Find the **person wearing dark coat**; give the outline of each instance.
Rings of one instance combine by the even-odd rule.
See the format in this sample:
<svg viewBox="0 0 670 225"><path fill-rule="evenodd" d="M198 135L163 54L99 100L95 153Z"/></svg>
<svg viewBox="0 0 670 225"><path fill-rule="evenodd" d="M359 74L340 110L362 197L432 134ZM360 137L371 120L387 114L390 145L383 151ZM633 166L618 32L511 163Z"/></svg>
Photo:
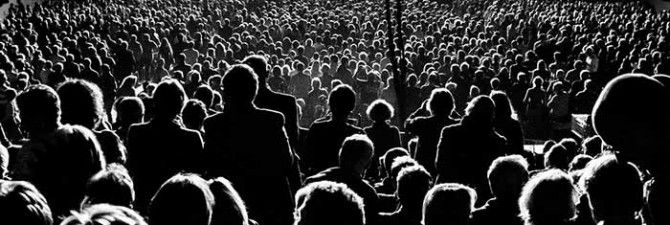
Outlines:
<svg viewBox="0 0 670 225"><path fill-rule="evenodd" d="M116 67L114 70L117 76L117 80L121 80L126 77L130 75L135 69L136 62L132 52L128 48L128 42L121 42L120 48L116 54L115 62L117 62Z"/></svg>
<svg viewBox="0 0 670 225"><path fill-rule="evenodd" d="M523 134L521 123L517 119L513 118L513 110L509 99L504 92L495 91L491 93L490 97L494 102L496 106L495 112L494 125L495 131L507 139L508 149L504 152L507 154L525 154Z"/></svg>
<svg viewBox="0 0 670 225"><path fill-rule="evenodd" d="M458 122L450 116L454 108L454 100L451 92L444 88L440 88L432 91L431 95L427 102L419 110L422 108L426 108L432 114L427 117L418 117L410 116L405 125L406 130L412 134L418 137L418 143L414 158L431 173L431 175L435 176L437 171L434 165L438 142L440 137L440 133L444 127L454 124Z"/></svg>
<svg viewBox="0 0 670 225"><path fill-rule="evenodd" d="M506 146L506 139L494 131L493 124L493 120L495 108L494 102L487 96L478 96L470 102L466 110L466 114L460 123L445 127L442 131L438 146L438 152L435 160L435 164L437 171L437 183L443 183L448 182L465 184L475 188L480 200L486 200L491 196L486 178L487 168L495 158L502 155Z"/></svg>
<svg viewBox="0 0 670 225"><path fill-rule="evenodd" d="M398 128L389 124L389 120L393 117L393 108L389 103L384 100L379 99L374 101L367 109L367 113L369 118L374 121L373 125L365 128L365 132L372 141L374 145L374 150L373 159L366 175L367 178L377 179L381 178L381 171L378 158L386 154L387 151L395 147L402 147L400 137L400 133Z"/></svg>
<svg viewBox="0 0 670 225"><path fill-rule="evenodd" d="M323 170L337 165L339 149L346 138L354 134L362 134L363 130L349 123L348 117L355 105L356 95L351 86L344 84L334 88L329 97L329 105L332 117L327 119L314 121L306 137L306 145L303 156L305 163L309 168L308 174L313 174Z"/></svg>
<svg viewBox="0 0 670 225"><path fill-rule="evenodd" d="M375 190L363 177L364 174L372 159L374 149L372 141L366 136L361 134L355 134L345 139L339 152L338 161L338 166L332 167L322 171L321 172L306 179L304 184L308 184L320 181L329 181L346 184L350 188L363 199L366 219L366 224L376 224L379 205L379 198Z"/></svg>
<svg viewBox="0 0 670 225"><path fill-rule="evenodd" d="M180 114L186 98L185 92L177 80L168 80L160 83L154 93L154 103L155 115L151 122L133 125L129 128L127 140L128 160L128 169L135 182L136 198L136 208L141 212L146 212L151 197L159 188L163 182L178 172L198 172L203 148L203 142L199 132L185 128L177 119Z"/></svg>
<svg viewBox="0 0 670 225"><path fill-rule="evenodd" d="M493 197L487 200L483 206L473 211L472 216L471 225L478 225L501 224L510 225L523 225L523 222L519 216L519 210L518 199L521 194L522 188L525 183L529 178L528 163L524 158L519 155L511 155L497 158L491 165L488 170L487 176L489 184Z"/></svg>
<svg viewBox="0 0 670 225"><path fill-rule="evenodd" d="M298 172L293 165L293 156L286 133L284 129L284 119L281 113L271 110L259 108L253 104L257 91L258 83L257 76L248 65L234 65L223 77L224 96L225 106L223 112L207 118L204 123L205 137L205 168L209 177L225 177L233 183L248 206L251 218L256 219L260 224L277 225L288 225L292 223L292 210L294 206L289 178Z"/></svg>
<svg viewBox="0 0 670 225"><path fill-rule="evenodd" d="M295 97L270 90L266 82L267 78L268 78L267 63L266 59L261 56L255 55L253 56L249 56L243 60L243 63L251 67L257 75L259 84L258 92L254 101L254 104L258 107L277 111L283 114L285 121L284 127L288 136L291 146L295 148L297 146L298 138L298 116Z"/></svg>

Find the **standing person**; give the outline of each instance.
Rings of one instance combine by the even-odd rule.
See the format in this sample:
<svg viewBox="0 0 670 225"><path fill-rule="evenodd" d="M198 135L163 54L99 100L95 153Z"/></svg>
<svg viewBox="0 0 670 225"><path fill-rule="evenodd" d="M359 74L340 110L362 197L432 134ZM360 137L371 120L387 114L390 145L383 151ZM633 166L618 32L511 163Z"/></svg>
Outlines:
<svg viewBox="0 0 670 225"><path fill-rule="evenodd" d="M372 141L375 149L373 159L368 171L367 176L374 179L380 178L380 174L378 158L386 154L387 151L395 147L401 147L400 133L398 128L389 124L390 120L394 115L393 107L387 101L379 99L375 101L368 107L367 112L368 117L373 121L372 125L365 128L365 132Z"/></svg>
<svg viewBox="0 0 670 225"><path fill-rule="evenodd" d="M424 109L430 112L430 116L426 117L415 117L416 112L407 120L405 127L408 132L418 137L418 144L413 157L434 176L436 176L435 159L437 151L437 145L440 137L440 133L445 126L456 124L458 121L452 118L451 115L455 106L451 92L443 88L432 90L431 96L420 110Z"/></svg>
<svg viewBox="0 0 670 225"><path fill-rule="evenodd" d="M564 172L556 169L552 169L537 174L530 179L524 186L518 202L520 210L520 216L526 225L569 225L576 215L576 207L577 193L573 184L573 180Z"/></svg>
<svg viewBox="0 0 670 225"><path fill-rule="evenodd" d="M553 95L551 96L547 105L549 110L549 114L552 131L552 137L554 140L558 140L569 137L570 133L571 123L571 115L569 109L569 94L565 92L564 87L562 82L553 83Z"/></svg>
<svg viewBox="0 0 670 225"><path fill-rule="evenodd" d="M289 178L297 173L293 166L293 157L285 130L283 129L284 121L282 114L275 111L259 108L253 103L258 89L258 77L248 65L236 65L227 71L222 80L223 85L225 106L223 112L206 119L204 125L205 135L205 167L209 176L215 177L222 176L231 180L240 191L241 196L246 200L252 217L262 224L281 225L291 225L293 204Z"/></svg>
<svg viewBox="0 0 670 225"><path fill-rule="evenodd" d="M437 146L438 150L435 160L435 164L438 176L437 179L438 183L453 182L469 185L473 187L482 201L490 198L490 194L486 178L487 168L495 158L502 155L506 146L506 139L494 131L493 122L495 107L494 103L488 96L479 96L471 101L466 109L466 114L459 124L448 126L443 129Z"/></svg>
<svg viewBox="0 0 670 225"><path fill-rule="evenodd" d="M507 139L508 146L506 154L520 154L525 155L527 154L524 148L524 141L521 123L514 117L516 117L509 99L504 92L497 91L493 91L490 96L496 105L495 112L494 123L495 131Z"/></svg>
<svg viewBox="0 0 670 225"><path fill-rule="evenodd" d="M128 170L136 180L137 208L140 212L145 212L151 197L165 180L181 171L198 172L203 146L201 135L196 131L185 128L177 119L181 114L186 98L185 92L177 80L167 80L160 83L154 92L153 100L154 118L147 123L135 124L129 128L127 140L128 160Z"/></svg>
<svg viewBox="0 0 670 225"><path fill-rule="evenodd" d="M16 119L15 121L16 114L15 116L16 107L13 102L17 95L18 94L16 90L8 85L7 76L4 70L0 70L0 125L6 133L7 137L10 142L20 140L22 136L18 128L19 128Z"/></svg>

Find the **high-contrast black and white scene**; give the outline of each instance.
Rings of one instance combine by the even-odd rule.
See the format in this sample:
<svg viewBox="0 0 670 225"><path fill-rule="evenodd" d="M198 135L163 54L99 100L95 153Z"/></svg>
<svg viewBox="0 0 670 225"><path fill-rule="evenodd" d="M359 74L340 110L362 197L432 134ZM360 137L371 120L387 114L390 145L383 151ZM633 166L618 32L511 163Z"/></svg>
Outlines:
<svg viewBox="0 0 670 225"><path fill-rule="evenodd" d="M0 225L670 225L670 27L670 0L0 0Z"/></svg>

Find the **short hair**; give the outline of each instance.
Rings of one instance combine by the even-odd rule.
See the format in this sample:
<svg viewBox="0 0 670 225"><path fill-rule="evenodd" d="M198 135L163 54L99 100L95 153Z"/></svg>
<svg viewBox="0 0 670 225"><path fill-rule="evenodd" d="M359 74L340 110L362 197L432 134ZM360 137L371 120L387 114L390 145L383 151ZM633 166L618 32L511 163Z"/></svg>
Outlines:
<svg viewBox="0 0 670 225"><path fill-rule="evenodd" d="M426 194L431 187L432 183L432 177L423 166L419 165L414 165L412 166L404 167L399 173L396 178L397 186L397 196L401 203L405 207L412 207L416 204L421 205Z"/></svg>
<svg viewBox="0 0 670 225"><path fill-rule="evenodd" d="M432 115L450 115L454 108L454 99L452 93L448 89L444 88L437 88L432 90L431 94L428 100L428 109Z"/></svg>
<svg viewBox="0 0 670 225"><path fill-rule="evenodd" d="M576 210L575 205L577 194L571 178L565 172L555 169L545 171L541 172L532 177L524 186L522 193L519 199L520 217L528 224L547 224L547 222L553 223L570 220L575 217Z"/></svg>
<svg viewBox="0 0 670 225"><path fill-rule="evenodd" d="M1 220L6 221L13 221L25 225L51 225L53 221L51 209L47 203L46 198L30 183L23 181L0 181L0 211L3 215Z"/></svg>
<svg viewBox="0 0 670 225"><path fill-rule="evenodd" d="M593 136L585 139L582 144L583 153L590 156L594 157L598 155L602 152L602 139L597 135Z"/></svg>
<svg viewBox="0 0 670 225"><path fill-rule="evenodd" d="M360 134L356 134L346 138L343 142L342 146L339 152L339 163L341 167L347 167L356 165L360 163L369 163L373 154L374 150L373 144L371 140L365 135Z"/></svg>
<svg viewBox="0 0 670 225"><path fill-rule="evenodd" d="M222 80L223 88L225 96L226 101L232 101L235 103L246 103L253 102L257 93L258 87L258 78L256 74L249 66L241 64L233 65L225 74Z"/></svg>
<svg viewBox="0 0 670 225"><path fill-rule="evenodd" d="M104 203L128 207L132 207L135 197L134 184L127 170L123 165L114 163L107 166L105 170L99 172L92 176L89 181L86 188L86 194L82 205L92 205Z"/></svg>
<svg viewBox="0 0 670 225"><path fill-rule="evenodd" d="M260 83L264 83L265 80L268 76L268 64L266 58L260 55L250 55L243 59L242 63L247 65L251 68L252 68L255 73L258 77Z"/></svg>
<svg viewBox="0 0 670 225"><path fill-rule="evenodd" d="M199 176L194 174L184 174L180 173L167 180L159 189L153 197L150 204L148 216L152 225L190 224L193 225L209 225L212 218L212 210L214 202L214 197L206 181Z"/></svg>
<svg viewBox="0 0 670 225"><path fill-rule="evenodd" d="M423 224L426 225L453 224L465 224L470 218L477 196L475 190L462 184L452 183L443 183L434 186L426 195L423 202Z"/></svg>
<svg viewBox="0 0 670 225"><path fill-rule="evenodd" d="M404 156L409 156L409 152L405 149L401 147L395 147L390 149L382 156L381 157L381 161L383 162L384 170L386 171L387 175L391 175L391 169L392 165L395 161L396 158Z"/></svg>
<svg viewBox="0 0 670 225"><path fill-rule="evenodd" d="M308 184L299 190L296 195L297 207L295 217L296 225L340 225L344 224L351 225L365 225L365 213L363 205L363 199L350 189L346 185L329 181L321 181Z"/></svg>
<svg viewBox="0 0 670 225"><path fill-rule="evenodd" d="M20 125L26 132L49 132L57 128L60 121L61 112L60 107L60 100L57 93L49 86L38 84L29 87L17 97L16 101L21 121Z"/></svg>
<svg viewBox="0 0 670 225"><path fill-rule="evenodd" d="M209 181L209 187L213 194L215 201L213 212L211 225L247 225L249 220L248 214L244 202L241 197L235 189L230 181L222 177L218 177Z"/></svg>
<svg viewBox="0 0 670 225"><path fill-rule="evenodd" d="M593 215L597 221L608 219L620 219L620 215L628 215L632 216L643 207L643 185L638 171L635 166L627 162L617 159L613 154L602 156L589 162L584 170L580 183L588 195L591 203Z"/></svg>
<svg viewBox="0 0 670 225"><path fill-rule="evenodd" d="M392 106L386 101L382 99L378 99L374 101L373 101L367 109L366 113L370 119L376 122L383 122L388 120L393 117L394 113L394 111L393 106Z"/></svg>
<svg viewBox="0 0 670 225"><path fill-rule="evenodd" d="M105 115L102 92L98 86L88 81L77 79L62 82L57 88L57 92L61 101L61 108L62 112L61 119L62 123L76 124L84 126L90 129L94 128L95 124L98 120L106 117Z"/></svg>
<svg viewBox="0 0 670 225"><path fill-rule="evenodd" d="M466 117L471 117L474 119L478 120L478 122L491 124L493 120L495 115L494 116L495 110L495 104L491 98L487 96L481 95L471 100L466 108Z"/></svg>
<svg viewBox="0 0 670 225"><path fill-rule="evenodd" d="M356 94L351 86L346 84L342 84L335 87L331 92L328 99L328 102L330 109L334 115L339 115L343 116L348 114L354 109L356 100Z"/></svg>
<svg viewBox="0 0 670 225"><path fill-rule="evenodd" d="M200 85L196 90L193 96L193 98L197 99L203 102L206 106L206 108L210 108L213 104L214 100L214 92L209 85Z"/></svg>
<svg viewBox="0 0 670 225"><path fill-rule="evenodd" d="M191 99L186 102L182 114L182 119L185 126L190 129L199 130L202 126L207 115L207 110L205 104L199 100L195 99Z"/></svg>
<svg viewBox="0 0 670 225"><path fill-rule="evenodd" d="M513 199L517 199L521 193L523 186L529 179L528 162L520 155L510 155L508 156L503 156L499 157L492 162L487 172L487 176L492 194L497 198Z"/></svg>
<svg viewBox="0 0 670 225"><path fill-rule="evenodd" d="M569 164L569 168L568 171L571 172L581 170L585 168L588 163L592 160L593 160L593 157L583 154L581 154L574 157Z"/></svg>
<svg viewBox="0 0 670 225"><path fill-rule="evenodd" d="M136 97L125 97L120 99L116 107L117 115L117 121L121 121L128 124L142 122L145 112L145 108L144 104L140 98Z"/></svg>
<svg viewBox="0 0 670 225"><path fill-rule="evenodd" d="M568 153L565 147L559 144L555 144L557 145L552 146L550 150L544 155L544 164L545 168L551 168L564 170L564 171L568 169L569 163L568 157Z"/></svg>
<svg viewBox="0 0 670 225"><path fill-rule="evenodd" d="M73 212L72 215L64 219L61 225L132 225L147 225L142 216L138 213L124 206L119 206L107 204L97 204L85 208L80 212Z"/></svg>
<svg viewBox="0 0 670 225"><path fill-rule="evenodd" d="M160 83L154 92L153 99L154 110L153 108L154 118L168 119L172 119L178 116L181 112L185 102L187 98L184 90L180 83L177 80L170 79L160 82Z"/></svg>

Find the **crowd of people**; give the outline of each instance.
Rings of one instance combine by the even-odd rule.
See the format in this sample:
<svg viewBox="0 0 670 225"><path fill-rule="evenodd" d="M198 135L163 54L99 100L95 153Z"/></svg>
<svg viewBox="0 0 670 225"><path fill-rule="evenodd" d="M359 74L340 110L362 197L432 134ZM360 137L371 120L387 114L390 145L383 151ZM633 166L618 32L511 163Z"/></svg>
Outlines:
<svg viewBox="0 0 670 225"><path fill-rule="evenodd" d="M0 26L0 223L35 225L63 224L166 225L392 225L493 224L516 225L670 225L670 169L663 154L670 146L670 75L670 47L670 11L659 12L639 1L461 0L446 1L406 0L390 8L392 17L387 21L385 1L253 0L124 0L46 1L33 6L15 5ZM576 136L571 132L572 115L588 114L595 134ZM523 146L528 139L545 142L542 152L530 151Z"/></svg>

